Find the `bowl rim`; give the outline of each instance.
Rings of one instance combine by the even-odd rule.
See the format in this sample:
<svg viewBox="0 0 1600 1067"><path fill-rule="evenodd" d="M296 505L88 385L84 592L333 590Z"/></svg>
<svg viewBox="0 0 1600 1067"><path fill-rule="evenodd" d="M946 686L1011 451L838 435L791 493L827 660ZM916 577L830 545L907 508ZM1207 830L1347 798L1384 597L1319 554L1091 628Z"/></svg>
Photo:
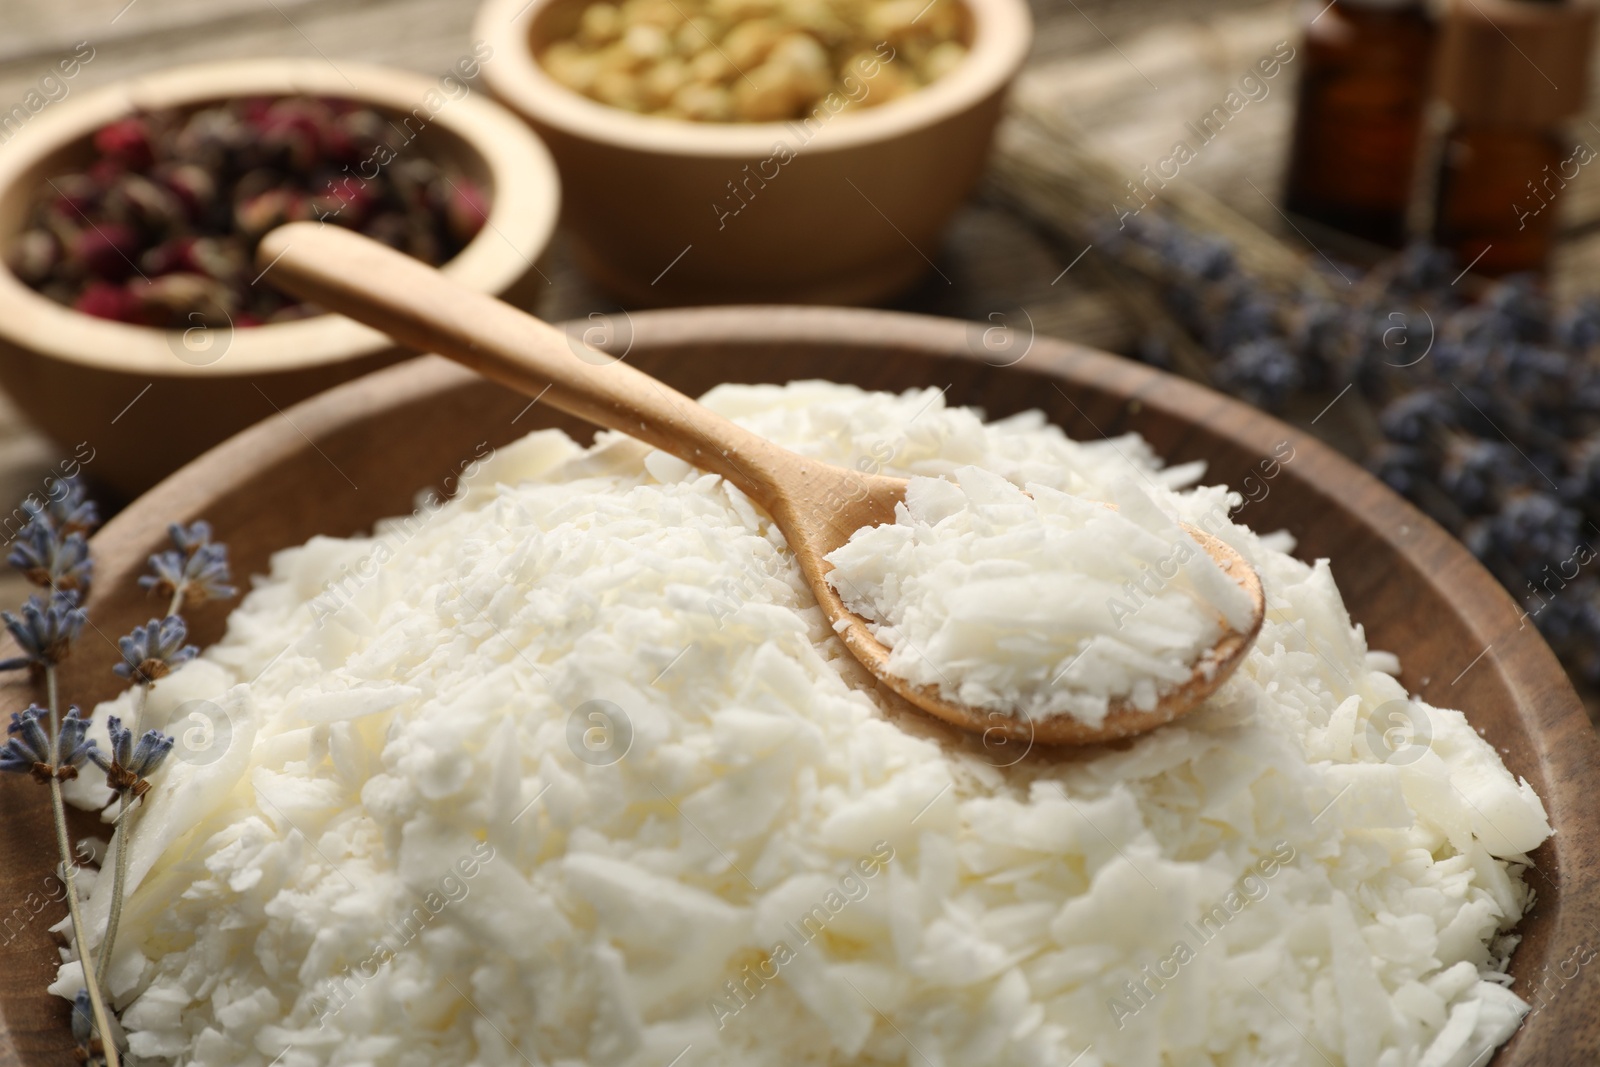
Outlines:
<svg viewBox="0 0 1600 1067"><path fill-rule="evenodd" d="M496 96L535 122L575 138L633 150L672 156L718 159L766 158L781 144L796 154L834 152L899 137L937 124L972 107L1003 89L1019 71L1032 43L1032 18L1025 0L961 0L972 15L974 37L968 55L958 67L929 86L877 107L835 114L812 135L805 136L799 122L707 123L637 114L606 105L571 90L547 75L532 53L530 31L537 14L564 0L485 0L474 22L473 35L492 44L494 55L484 66L485 79Z"/></svg>
<svg viewBox="0 0 1600 1067"><path fill-rule="evenodd" d="M528 126L481 92L450 98L436 111L426 107L428 93L444 97L437 78L377 65L347 60L270 58L200 63L124 79L53 105L33 117L0 152L0 190L8 193L49 157L132 110L185 105L244 95L311 95L352 99L403 112L426 108L430 122L458 138L483 162L493 191L485 225L460 253L440 268L447 275L478 290L501 295L532 270L551 240L560 211L559 179L549 151ZM334 313L228 331L226 356L202 365L176 357L184 333L95 318L57 303L26 285L0 260L0 341L61 361L124 374L167 377L235 377L287 371L354 360L394 347L388 336Z"/></svg>

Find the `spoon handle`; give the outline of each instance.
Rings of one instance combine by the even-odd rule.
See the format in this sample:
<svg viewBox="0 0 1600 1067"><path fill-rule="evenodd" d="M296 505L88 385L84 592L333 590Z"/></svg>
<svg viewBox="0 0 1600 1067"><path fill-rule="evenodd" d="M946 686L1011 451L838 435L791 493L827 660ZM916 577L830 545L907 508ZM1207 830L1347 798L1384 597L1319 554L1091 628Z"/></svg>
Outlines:
<svg viewBox="0 0 1600 1067"><path fill-rule="evenodd" d="M256 257L276 287L379 330L412 349L448 356L493 380L585 420L627 434L670 453L699 468L723 476L764 507L771 501L777 472L788 453L648 375L554 327L491 296L473 291L421 262L373 240L337 226L303 222L284 225L263 237Z"/></svg>

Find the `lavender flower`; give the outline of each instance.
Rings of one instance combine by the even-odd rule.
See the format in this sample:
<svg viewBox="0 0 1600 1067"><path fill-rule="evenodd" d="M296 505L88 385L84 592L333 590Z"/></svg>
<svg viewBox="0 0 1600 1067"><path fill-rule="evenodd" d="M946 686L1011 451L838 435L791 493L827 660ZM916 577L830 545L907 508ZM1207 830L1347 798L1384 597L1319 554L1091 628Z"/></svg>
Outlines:
<svg viewBox="0 0 1600 1067"><path fill-rule="evenodd" d="M119 717L111 716L106 720L112 748L112 757L109 761L95 751L90 757L105 772L108 785L118 793L131 790L134 797L141 797L149 788L148 777L156 771L174 746L175 738L150 729L134 744L132 730L124 727Z"/></svg>
<svg viewBox="0 0 1600 1067"><path fill-rule="evenodd" d="M118 675L142 685L150 685L199 654L196 646L184 644L187 634L185 622L180 616L170 615L161 620L151 619L144 627L135 627L132 633L119 639L119 645L125 661L112 668Z"/></svg>
<svg viewBox="0 0 1600 1067"><path fill-rule="evenodd" d="M0 771L32 774L43 782L55 777L65 781L77 777L77 768L87 760L98 761L96 741L85 737L91 719L75 705L61 723L54 751L40 722L49 715L46 710L35 705L20 713L13 713L6 744L0 748Z"/></svg>
<svg viewBox="0 0 1600 1067"><path fill-rule="evenodd" d="M75 998L72 1012L71 1029L73 1037L78 1046L84 1061L89 1062L93 1058L94 1028L91 1001L87 987L79 990Z"/></svg>
<svg viewBox="0 0 1600 1067"><path fill-rule="evenodd" d="M52 764L48 739L40 723L41 709L31 705L25 712L12 714L8 732L9 737L4 746L0 748L0 771L19 773L34 773L43 772L47 778Z"/></svg>
<svg viewBox="0 0 1600 1067"><path fill-rule="evenodd" d="M185 557L193 555L199 549L211 543L212 529L209 524L203 520L197 520L186 528L179 523L169 524L169 536L176 547Z"/></svg>
<svg viewBox="0 0 1600 1067"><path fill-rule="evenodd" d="M0 617L23 652L23 656L0 661L0 671L32 667L37 669L58 664L67 656L72 642L76 640L86 620L86 615L78 606L78 594L74 591L52 592L48 601L34 594L22 607L20 617L9 612L0 612Z"/></svg>
<svg viewBox="0 0 1600 1067"><path fill-rule="evenodd" d="M86 491L77 477L63 479L49 479L46 483L46 501L42 504L31 497L23 502L22 507L31 517L45 522L63 538L73 533L87 533L100 523L96 504L87 498Z"/></svg>
<svg viewBox="0 0 1600 1067"><path fill-rule="evenodd" d="M138 579L141 587L158 591L162 594L195 604L231 598L238 591L229 583L231 577L225 544L211 542L196 544L187 540L178 542L187 547L152 555L148 563L153 573ZM174 540L178 541L179 534L173 533ZM175 526L174 531L183 529Z"/></svg>
<svg viewBox="0 0 1600 1067"><path fill-rule="evenodd" d="M92 717L76 705L72 705L60 724L57 741L57 768L74 770L95 755L98 743L85 737Z"/></svg>
<svg viewBox="0 0 1600 1067"><path fill-rule="evenodd" d="M149 590L155 591L165 596L171 596L183 587L188 559L181 552L167 551L150 555L148 564L151 574L141 576L138 580L139 587Z"/></svg>
<svg viewBox="0 0 1600 1067"><path fill-rule="evenodd" d="M36 512L20 533L8 557L8 563L34 584L53 589L87 592L92 576L93 565L89 555L88 543L82 532L75 531L63 537L49 523L42 513Z"/></svg>

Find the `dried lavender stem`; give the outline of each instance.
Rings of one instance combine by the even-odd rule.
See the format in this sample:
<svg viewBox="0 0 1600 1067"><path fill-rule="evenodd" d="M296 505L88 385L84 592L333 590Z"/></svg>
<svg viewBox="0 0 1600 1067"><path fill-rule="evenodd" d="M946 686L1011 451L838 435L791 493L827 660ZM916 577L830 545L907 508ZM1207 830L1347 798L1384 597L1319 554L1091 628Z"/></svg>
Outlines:
<svg viewBox="0 0 1600 1067"><path fill-rule="evenodd" d="M130 809L131 791L123 791L120 800L120 808L114 833L114 842L116 846L116 859L110 909L107 927L98 958L98 965L103 970L108 970L112 960L112 952L119 925L123 903L128 865L128 854L127 839L131 828L123 822Z"/></svg>
<svg viewBox="0 0 1600 1067"><path fill-rule="evenodd" d="M133 798L131 789L121 793L119 814L116 821L113 838L116 854L110 909L106 932L100 949L99 962L102 969L109 968L124 902L125 888L129 859L128 837L131 833L131 824L127 820ZM133 736L138 739L142 729L142 716L148 700L149 684L139 684L134 699ZM181 583L176 588L169 604L167 616L176 615L181 608L185 590Z"/></svg>
<svg viewBox="0 0 1600 1067"><path fill-rule="evenodd" d="M130 810L131 791L124 791L120 798L120 809L115 825L113 840L116 850L111 902L106 931L100 949L98 964L102 970L108 970L112 960L112 952L119 926L124 897L128 865L128 838L132 824L125 824L124 820Z"/></svg>
<svg viewBox="0 0 1600 1067"><path fill-rule="evenodd" d="M87 946L83 921L76 887L75 868L66 818L60 779L52 775L50 782L51 798L59 852L62 858L64 880L74 935L97 1029L100 1033L108 1067L120 1067L120 1060L107 1011L103 1002L97 972ZM51 723L53 744L59 736L59 720L57 686L54 666L46 666L47 702Z"/></svg>

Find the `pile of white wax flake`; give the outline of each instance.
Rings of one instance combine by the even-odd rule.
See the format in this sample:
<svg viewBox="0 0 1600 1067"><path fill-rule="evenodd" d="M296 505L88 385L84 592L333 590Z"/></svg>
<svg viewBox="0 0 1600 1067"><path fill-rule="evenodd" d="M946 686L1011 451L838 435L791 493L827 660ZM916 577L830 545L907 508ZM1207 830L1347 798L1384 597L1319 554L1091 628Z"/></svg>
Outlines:
<svg viewBox="0 0 1600 1067"><path fill-rule="evenodd" d="M1052 492L1120 504L1126 521L1148 531L1175 520L1218 531L1262 576L1268 619L1244 665L1193 715L1125 744L1046 761L950 733L885 696L833 636L772 522L729 484L617 434L583 450L557 431L539 432L484 456L459 499L352 538L321 538L278 553L232 616L225 639L155 686L144 722L183 733L198 713L218 739L205 758L172 758L146 799L130 852L130 893L108 978L136 1059L220 1067L340 1065L602 1067L1074 1067L1217 1064L1469 1067L1510 1034L1525 1011L1504 975L1517 921L1531 903L1524 856L1551 833L1540 801L1457 712L1413 702L1347 615L1328 565L1292 559L1287 538L1208 520L1238 501L1193 465L1165 470L1140 438L1074 443L1035 412L988 424L927 388L896 396L809 382L713 390L708 406L794 449L841 465L957 482L926 497L952 507L956 491L1008 497L997 478L1030 490L1041 513L1082 509ZM86 904L91 929L104 928L108 876ZM1169 609L1152 602L1127 625L1168 626ZM53 989L70 998L82 979L69 961ZM1041 598L1061 589L1057 570L1040 579ZM1411 744L1383 742L1398 717Z"/></svg>

